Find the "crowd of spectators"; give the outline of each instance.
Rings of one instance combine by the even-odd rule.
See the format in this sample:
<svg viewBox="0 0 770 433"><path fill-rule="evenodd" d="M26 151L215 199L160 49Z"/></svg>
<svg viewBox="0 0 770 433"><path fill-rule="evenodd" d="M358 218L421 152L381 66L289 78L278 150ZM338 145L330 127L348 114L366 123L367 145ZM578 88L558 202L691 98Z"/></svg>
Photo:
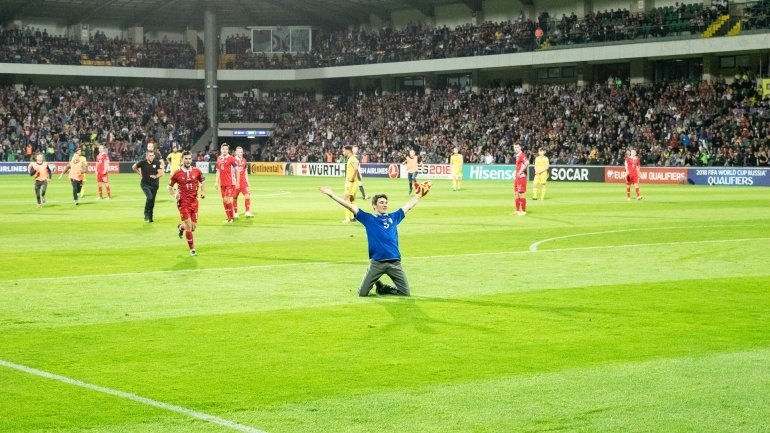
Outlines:
<svg viewBox="0 0 770 433"><path fill-rule="evenodd" d="M8 86L0 88L0 159L5 160L28 160L34 153L44 152L48 161L68 161L77 148L81 148L91 161L97 144L106 144L114 160L132 160L140 156L148 142L157 143L166 154L175 143L182 149L189 149L205 131L207 124L203 93L199 90L77 86L47 88L28 86L21 88Z"/></svg>
<svg viewBox="0 0 770 433"><path fill-rule="evenodd" d="M714 1L710 7L704 7L702 3L682 4L652 9L648 12L632 14L628 9L590 12L580 19L574 13L554 20L545 11L535 19L526 19L522 13L514 20L499 22L485 21L473 24L464 24L451 29L446 26L433 26L426 23L409 24L400 30L386 24L371 31L356 29L329 31L321 29L314 31L312 50L306 53L254 53L247 51L227 51L238 56L226 67L237 69L278 69L323 67L477 56L520 52L568 45L700 34L716 19L727 12L726 3ZM751 20L753 28L768 27L765 8L747 9L746 20ZM249 47L248 36L238 38L243 48ZM770 0L764 0L759 5L770 4Z"/></svg>
<svg viewBox="0 0 770 433"><path fill-rule="evenodd" d="M195 68L195 52L188 44L168 41L147 41L143 44L136 45L124 39L107 37L103 32L98 31L93 34L88 42L80 42L65 36L49 35L45 29L28 27L16 29L0 29L0 63L22 63L43 64L145 67L191 69Z"/></svg>
<svg viewBox="0 0 770 433"><path fill-rule="evenodd" d="M543 86L527 91L514 87L483 88L479 93L458 89L435 90L426 95L411 90L382 95L377 93L337 94L317 99L313 93L286 92L258 95L249 92L241 97L226 95L219 102L226 120L275 122L276 128L268 142L259 148L256 158L269 161L339 162L342 147L348 143L361 146L363 160L370 162L401 162L409 149L415 149L426 163L446 163L453 147L458 147L468 163L509 163L513 162L512 143L518 141L531 153L544 146L553 164L621 165L628 147L637 147L644 164L662 166L738 165L767 165L770 154L770 99L762 100L752 79L731 83L671 83L650 85L598 84L580 89L573 86Z"/></svg>
<svg viewBox="0 0 770 433"><path fill-rule="evenodd" d="M252 53L250 36L230 35L223 43L224 53L234 55L234 60L228 60L224 66L233 69L292 69L477 56L520 52L575 44L600 43L671 36L700 34L721 15L727 14L727 3L722 0L705 7L702 3L682 4L657 8L641 13L631 13L629 9L590 12L580 19L574 13L554 19L544 12L534 19L527 19L521 12L516 19L499 22L484 21L469 23L452 28L424 23L413 23L397 29L385 23L378 29L314 29L312 47L309 52L287 53ZM80 43L68 37L49 35L46 30L27 28L21 29L0 29L0 62L129 66L191 69L195 67L195 50L185 43L158 41L135 45L118 37L110 38L98 30L88 42ZM769 28L770 0L763 0L746 7L741 16L745 29Z"/></svg>

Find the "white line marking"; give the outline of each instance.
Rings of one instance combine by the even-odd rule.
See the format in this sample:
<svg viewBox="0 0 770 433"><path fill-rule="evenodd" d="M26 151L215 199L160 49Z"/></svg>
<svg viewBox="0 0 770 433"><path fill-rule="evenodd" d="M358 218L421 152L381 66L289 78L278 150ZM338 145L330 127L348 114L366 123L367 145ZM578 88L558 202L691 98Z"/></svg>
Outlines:
<svg viewBox="0 0 770 433"><path fill-rule="evenodd" d="M681 230L683 226L671 226L667 227L649 227L625 229L602 231L596 232L580 233L549 238L530 244L529 251L533 252L537 252L538 246L544 243L556 240L585 236L589 236L603 234L620 233L636 231L670 230ZM749 227L758 226L755 224L744 224L738 226L745 227ZM720 225L712 225L708 226L702 226L698 228L717 227L723 227Z"/></svg>
<svg viewBox="0 0 770 433"><path fill-rule="evenodd" d="M10 282L23 282L53 280L58 281L76 279L81 281L88 277L106 278L117 277L121 278L140 275L175 274L193 272L205 272L240 271L244 270L303 266L328 266L349 265L354 261L340 261L332 262L273 263L254 265L216 268L150 271L146 272L131 272L121 273L68 276L42 277L4 280ZM565 252L579 250L618 248L653 246L706 243L721 243L770 240L770 237L748 238L721 240L687 241L662 243L649 243L579 247L559 248L543 250L526 250L504 251L456 254L407 257L407 260L433 259L440 258L469 257L528 254L534 252ZM369 262L361 261L362 265Z"/></svg>
<svg viewBox="0 0 770 433"><path fill-rule="evenodd" d="M205 421L223 426L235 430L246 433L266 433L268 432L211 415L182 407L150 399L133 394L88 383L78 380L17 364L0 359L0 365L12 369L33 375L102 393L129 400L142 404L174 412Z"/></svg>
<svg viewBox="0 0 770 433"><path fill-rule="evenodd" d="M535 250L529 252L558 252L583 250L600 249L619 248L634 247L657 246L663 246L708 243L721 243L742 242L749 241L770 240L770 237L765 237L761 238L743 238L735 239L713 240L691 241L664 242L658 243L625 244L621 245L603 245L599 246L577 247L554 249L549 249L541 251Z"/></svg>

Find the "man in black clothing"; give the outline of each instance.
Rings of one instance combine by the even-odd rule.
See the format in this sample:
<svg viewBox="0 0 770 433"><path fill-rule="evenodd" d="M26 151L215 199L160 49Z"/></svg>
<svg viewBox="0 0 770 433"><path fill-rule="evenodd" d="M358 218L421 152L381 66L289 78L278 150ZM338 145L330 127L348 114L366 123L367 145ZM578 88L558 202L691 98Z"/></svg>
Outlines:
<svg viewBox="0 0 770 433"><path fill-rule="evenodd" d="M144 216L144 221L153 223L153 212L155 200L159 186L159 178L163 176L163 166L160 159L156 157L154 150L148 150L145 159L137 162L132 167L133 171L137 173L141 178L140 185L146 197Z"/></svg>

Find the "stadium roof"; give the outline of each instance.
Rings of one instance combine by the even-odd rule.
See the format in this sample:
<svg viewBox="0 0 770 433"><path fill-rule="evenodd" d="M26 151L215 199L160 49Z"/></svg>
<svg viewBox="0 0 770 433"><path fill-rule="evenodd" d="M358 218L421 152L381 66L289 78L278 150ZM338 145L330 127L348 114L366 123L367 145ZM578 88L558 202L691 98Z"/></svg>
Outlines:
<svg viewBox="0 0 770 433"><path fill-rule="evenodd" d="M81 23L117 25L123 27L140 26L154 30L163 29L178 30L187 28L203 29L203 13L208 6L216 12L219 26L235 27L255 25L309 25L338 27L353 23L369 22L369 13L388 21L391 12L406 9L416 9L427 16L433 16L436 6L455 3L464 3L472 10L480 10L482 0L276 0L1 0L0 5L0 17L8 21L16 19L24 21L45 20L64 21L68 26Z"/></svg>

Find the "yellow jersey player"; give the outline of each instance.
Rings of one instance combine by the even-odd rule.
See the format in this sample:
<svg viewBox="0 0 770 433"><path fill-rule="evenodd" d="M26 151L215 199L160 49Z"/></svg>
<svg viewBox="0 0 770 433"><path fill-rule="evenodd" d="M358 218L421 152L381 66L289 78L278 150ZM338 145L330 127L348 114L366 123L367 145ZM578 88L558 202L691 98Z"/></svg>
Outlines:
<svg viewBox="0 0 770 433"><path fill-rule="evenodd" d="M453 148L453 153L450 158L450 162L452 177L452 187L453 191L457 191L461 189L462 185L463 167L463 155L458 151L460 150L456 147Z"/></svg>
<svg viewBox="0 0 770 433"><path fill-rule="evenodd" d="M165 158L168 163L167 172L174 173L177 169L181 168L182 159L183 155L176 144L173 147L173 151Z"/></svg>
<svg viewBox="0 0 770 433"><path fill-rule="evenodd" d="M548 179L549 162L548 158L545 154L545 149L541 147L538 151L538 155L535 159L535 172L533 184L533 200L538 200L537 195L538 187L540 190L540 199L543 200L545 195L547 179Z"/></svg>
<svg viewBox="0 0 770 433"><path fill-rule="evenodd" d="M345 183L344 200L352 204L354 204L359 181L359 163L357 158L353 151L352 145L344 146L343 153L347 159L345 175ZM354 217L354 213L346 207L345 210L345 216L342 223L348 223L352 221Z"/></svg>

